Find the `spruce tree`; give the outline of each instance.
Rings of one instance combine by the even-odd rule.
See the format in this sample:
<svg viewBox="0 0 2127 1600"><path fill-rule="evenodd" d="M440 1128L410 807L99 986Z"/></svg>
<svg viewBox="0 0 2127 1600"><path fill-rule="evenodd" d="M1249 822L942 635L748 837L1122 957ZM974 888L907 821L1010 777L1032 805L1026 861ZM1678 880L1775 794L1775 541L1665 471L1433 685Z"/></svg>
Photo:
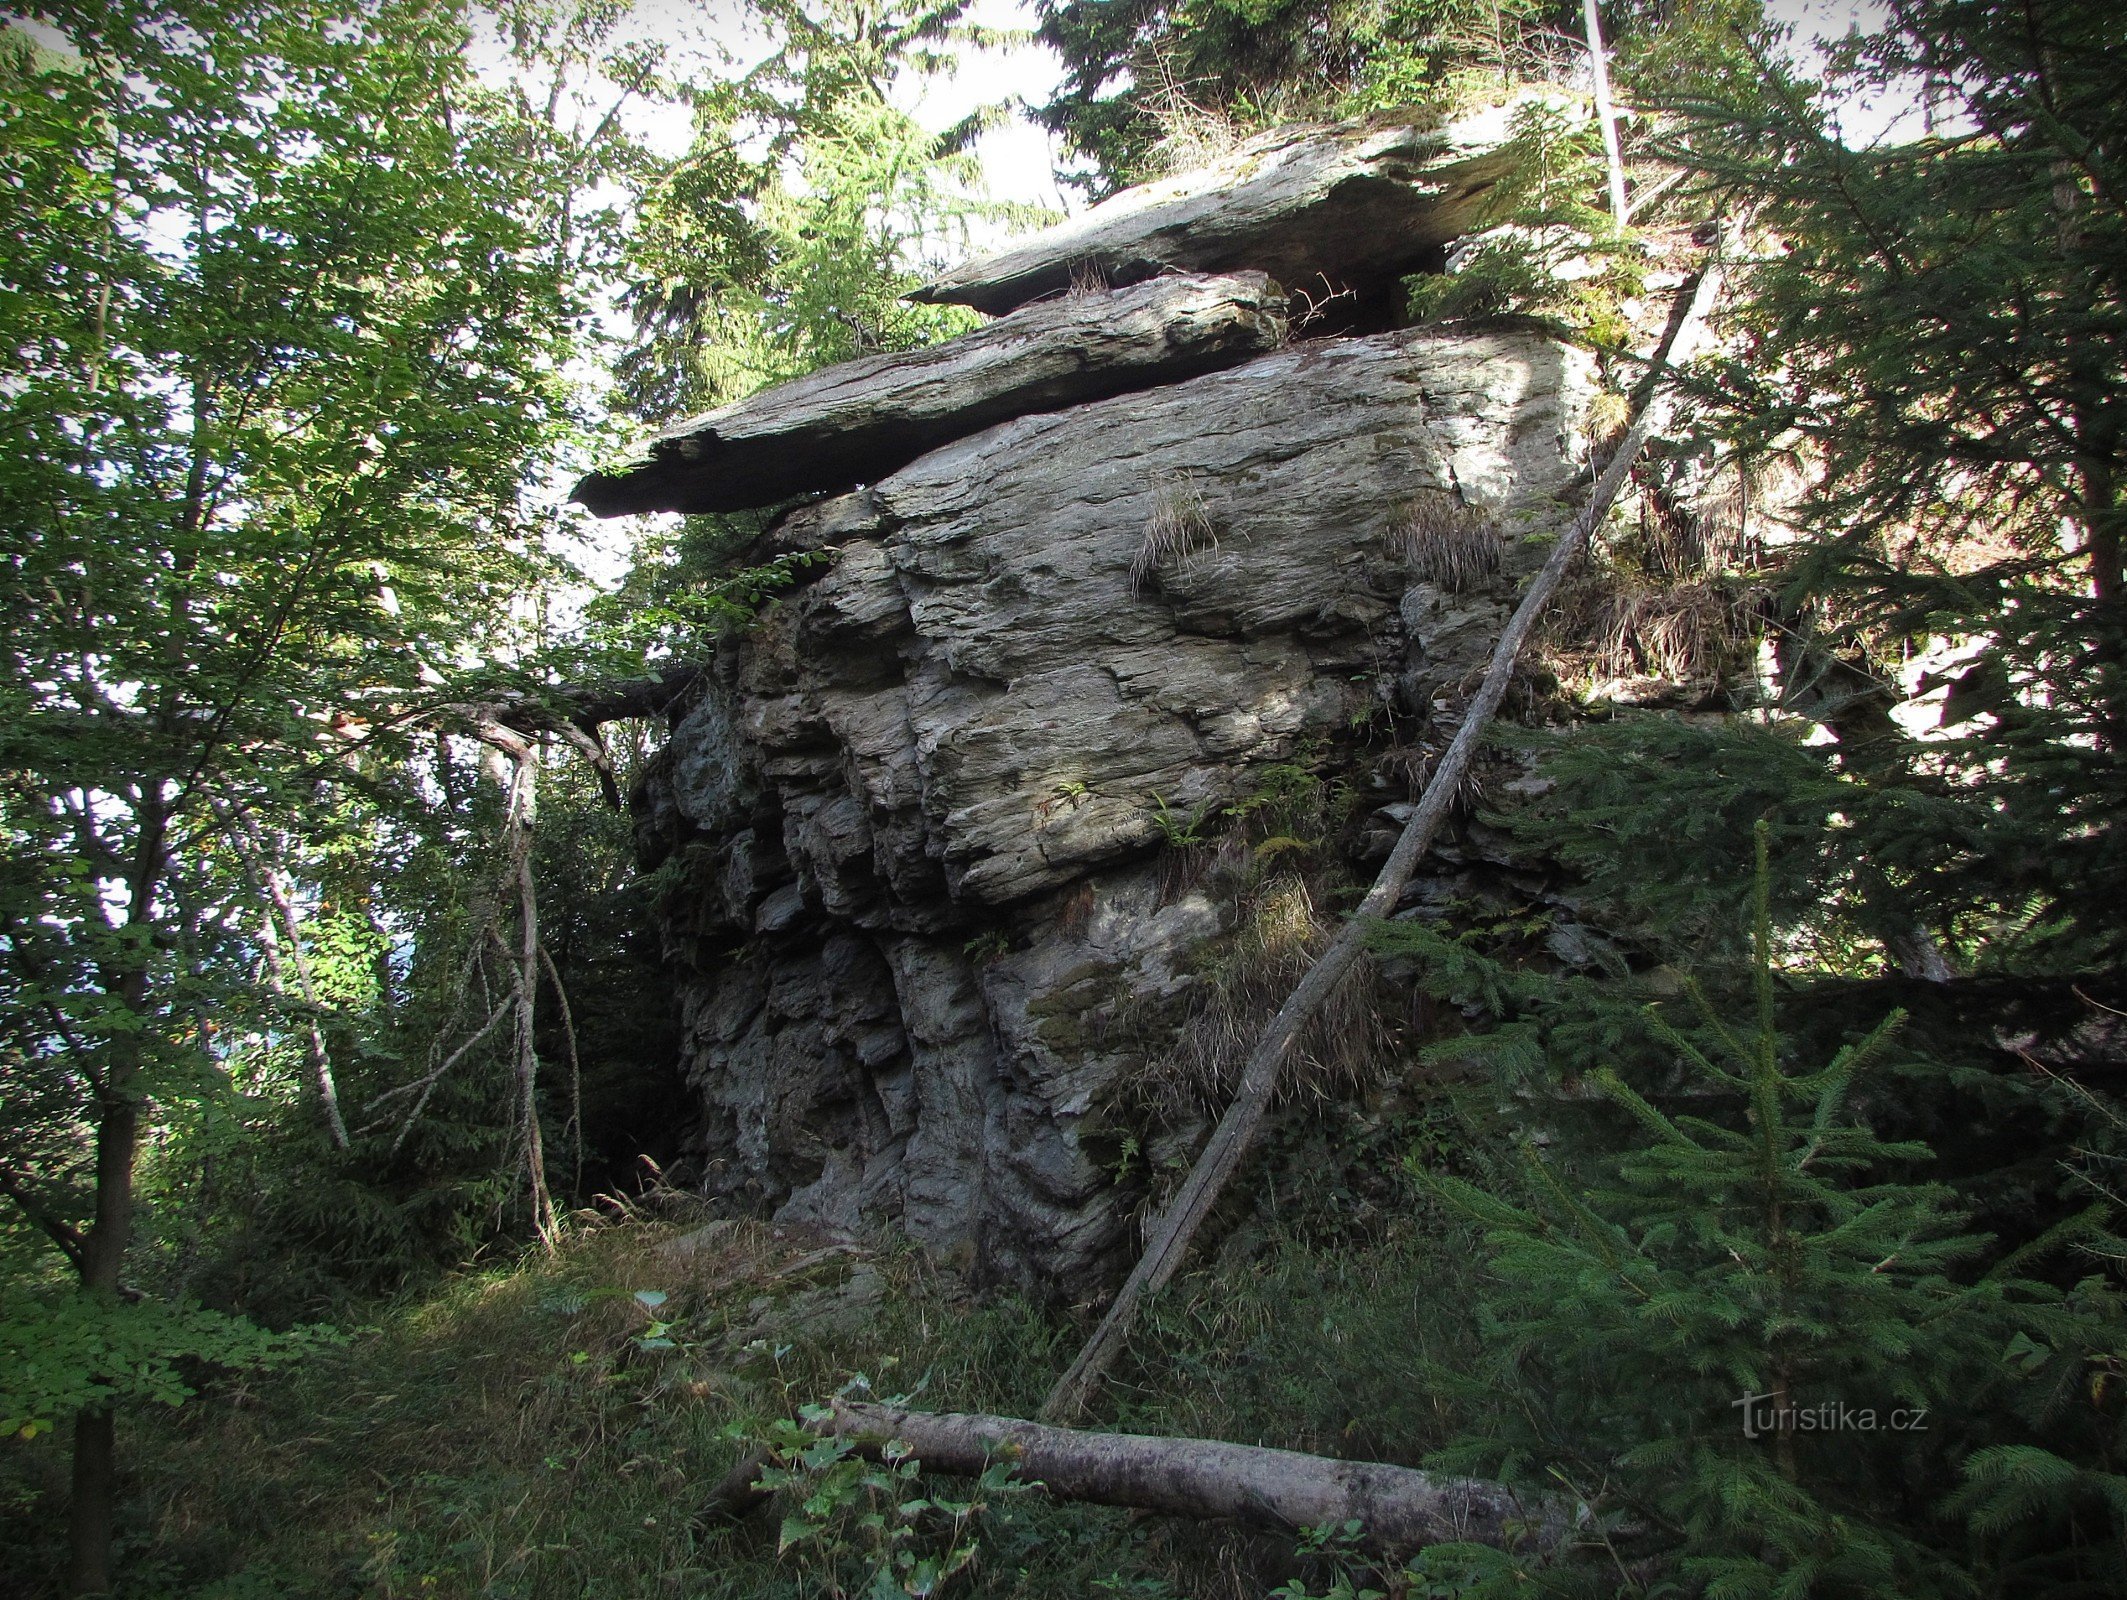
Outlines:
<svg viewBox="0 0 2127 1600"><path fill-rule="evenodd" d="M1756 222L1761 247L1735 318L1734 359L1707 389L1711 419L1752 465L1792 464L1808 487L1786 516L1799 536L1777 559L1772 617L1779 710L1810 717L1835 739L1813 757L1826 775L1857 787L1839 852L1869 871L1878 925L1917 924L1940 946L1949 968L2061 973L2111 968L2127 950L2127 852L2119 847L2127 806L2127 585L2121 562L2127 476L2127 114L2113 65L2127 46L2127 14L2103 0L2042 0L2012 8L1967 0L1895 0L1885 26L1840 48L1825 88L1801 80L1764 33L1670 106L1669 153ZM1914 98L1912 124L1868 145L1841 136L1842 96Z"/></svg>
<svg viewBox="0 0 2127 1600"><path fill-rule="evenodd" d="M1491 1421L1440 1460L1585 1501L1607 1549L1577 1576L1600 1584L1660 1572L1710 1595L1856 1595L2068 1591L2126 1580L2127 1480L2119 1475L2120 1397L2086 1380L2114 1362L2119 1295L2099 1274L2050 1282L2033 1271L2105 1239L2095 1211L2008 1257L1970 1229L1950 1188L1929 1176L1926 1146L1882 1138L1854 1108L1857 1089L1883 1064L1903 1018L1895 1011L1819 1065L1800 1061L1779 1028L1767 826L1758 825L1750 937L1753 996L1741 1024L1691 986L1689 1023L1649 1009L1644 1028L1678 1073L1656 1094L1604 1064L1589 1077L1637 1133L1610 1157L1552 1127L1525 1141L1526 1197L1517 1203L1443 1175L1425 1181L1485 1226L1493 1288L1479 1310L1492 1360L1477 1373L1436 1374ZM1517 1593L1531 1577L1517 1557L1443 1549L1428 1564L1480 1574L1479 1592Z"/></svg>

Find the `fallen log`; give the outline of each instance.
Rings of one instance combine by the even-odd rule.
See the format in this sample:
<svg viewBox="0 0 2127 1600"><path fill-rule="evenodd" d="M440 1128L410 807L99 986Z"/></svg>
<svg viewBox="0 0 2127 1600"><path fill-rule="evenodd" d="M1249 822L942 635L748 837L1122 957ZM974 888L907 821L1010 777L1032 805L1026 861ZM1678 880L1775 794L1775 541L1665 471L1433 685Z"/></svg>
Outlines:
<svg viewBox="0 0 2127 1600"><path fill-rule="evenodd" d="M654 511L717 512L763 506L801 494L839 490L886 476L935 449L1004 421L1175 382L1234 365L1276 348L1287 333L1284 296L1259 272L1227 276L1173 276L1119 290L1083 294L1035 307L930 347L846 361L747 397L656 435L634 463L581 479L572 497L598 516Z"/></svg>
<svg viewBox="0 0 2127 1600"><path fill-rule="evenodd" d="M997 1460L1013 1460L1022 1481L1039 1484L1052 1497L1199 1519L1225 1519L1283 1532L1361 1524L1361 1541L1376 1550L1400 1554L1438 1543L1472 1542L1548 1555L1567 1547L1576 1528L1569 1507L1557 1499L1526 1500L1501 1484L1383 1463L1348 1461L1285 1450L1200 1439L1089 1432L987 1414L929 1413L843 1399L835 1401L825 1430L854 1441L868 1456L903 1447L929 1472L976 1477ZM713 1517L737 1519L764 1505L771 1495L756 1482L768 1458L762 1452L743 1459L713 1488L705 1509Z"/></svg>
<svg viewBox="0 0 2127 1600"><path fill-rule="evenodd" d="M1503 700L1521 651L1560 582L1614 502L1643 446L1667 412L1658 381L1706 315L1719 291L1721 270L1711 262L1678 296L1667 328L1642 384L1635 418L1580 510L1523 596L1494 649L1486 673L1375 883L1263 1032L1245 1066L1235 1096L1170 1206L1154 1224L1144 1252L1099 1324L1041 1408L1043 1419L1069 1422L1081 1414L1126 1340L1144 1299L1165 1285L1183 1261L1189 1244L1240 1164L1270 1104L1278 1074L1297 1037L1359 959L1372 922L1390 915L1452 805L1478 746Z"/></svg>

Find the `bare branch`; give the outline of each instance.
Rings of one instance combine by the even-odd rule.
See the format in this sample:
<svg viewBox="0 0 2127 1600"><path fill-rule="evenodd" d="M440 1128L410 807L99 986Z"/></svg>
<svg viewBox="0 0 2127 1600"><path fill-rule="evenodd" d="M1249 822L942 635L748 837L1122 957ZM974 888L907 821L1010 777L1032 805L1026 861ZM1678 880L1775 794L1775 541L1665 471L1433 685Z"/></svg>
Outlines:
<svg viewBox="0 0 2127 1600"><path fill-rule="evenodd" d="M0 1166L0 1194L6 1195L28 1219L42 1231L78 1271L82 1266L87 1237L42 1201L30 1190L28 1176Z"/></svg>
<svg viewBox="0 0 2127 1600"><path fill-rule="evenodd" d="M570 1074L571 1114L566 1132L573 1140L576 1183L580 1191L584 1158L581 1071L579 1046L570 1003L558 970L544 942L539 947L540 957L555 993L560 1010L569 1054Z"/></svg>

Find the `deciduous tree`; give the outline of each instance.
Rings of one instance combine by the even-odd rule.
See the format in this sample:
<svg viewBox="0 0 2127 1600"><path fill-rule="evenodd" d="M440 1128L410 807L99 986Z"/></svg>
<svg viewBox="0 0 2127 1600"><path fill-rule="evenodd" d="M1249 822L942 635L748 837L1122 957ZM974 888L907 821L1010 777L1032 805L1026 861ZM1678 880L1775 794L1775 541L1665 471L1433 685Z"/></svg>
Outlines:
<svg viewBox="0 0 2127 1600"><path fill-rule="evenodd" d="M277 916L258 826L298 829L342 788L389 790L404 743L388 731L351 745L348 727L407 726L448 695L437 680L470 669L546 566L541 533L520 496L572 422L564 373L584 311L559 233L570 178L551 140L469 74L466 13L448 0L190 0L59 2L36 32L0 35L0 333L11 358L0 401L9 448L0 464L1 768L0 982L11 1115L0 1137L6 1192L75 1281L49 1318L51 1340L116 1352L125 1328L157 1318L158 1358L230 1350L226 1330L141 1304L129 1270L144 1136L170 1108L221 1094L231 1041L261 1023L249 983L261 911ZM113 1358L97 1368L74 1420L72 1590L106 1589L116 1464L114 1405L141 1392Z"/></svg>

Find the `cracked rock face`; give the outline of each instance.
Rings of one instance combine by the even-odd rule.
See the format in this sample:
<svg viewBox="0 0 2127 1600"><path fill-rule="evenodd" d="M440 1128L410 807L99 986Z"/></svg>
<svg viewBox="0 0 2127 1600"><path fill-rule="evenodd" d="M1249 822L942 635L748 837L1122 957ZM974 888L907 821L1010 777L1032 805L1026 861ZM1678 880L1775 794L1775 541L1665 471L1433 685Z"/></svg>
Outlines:
<svg viewBox="0 0 2127 1600"><path fill-rule="evenodd" d="M1120 1261L1126 1222L1114 1177L1095 1155L1102 1106L1140 1066L1111 1026L1125 999L1184 995L1192 952L1221 930L1221 907L1165 883L1162 823L1252 792L1263 770L1397 696L1422 702L1482 661L1505 614L1506 590L1449 596L1413 580L1402 532L1419 500L1476 509L1508 576L1537 562L1580 477L1579 422L1592 379L1586 358L1532 334L1409 331L1289 346L1225 372L999 425L935 451L867 488L793 512L770 536L785 548L835 548L833 564L728 647L636 798L646 857L680 857L670 934L682 961L686 1067L705 1108L700 1150L712 1189L784 1216L843 1228L880 1219L993 1277L1064 1295L1093 1289Z"/></svg>

